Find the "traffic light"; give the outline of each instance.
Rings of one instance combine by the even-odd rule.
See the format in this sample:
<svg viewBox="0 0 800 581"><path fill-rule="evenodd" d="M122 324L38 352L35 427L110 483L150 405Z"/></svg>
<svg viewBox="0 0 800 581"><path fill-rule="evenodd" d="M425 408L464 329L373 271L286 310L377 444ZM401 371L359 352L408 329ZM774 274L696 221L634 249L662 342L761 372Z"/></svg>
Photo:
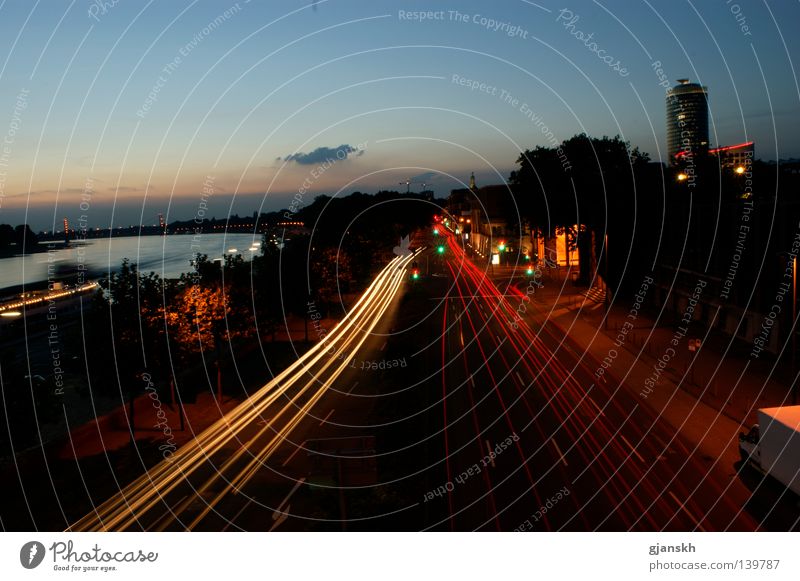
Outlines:
<svg viewBox="0 0 800 581"><path fill-rule="evenodd" d="M433 232L433 234L437 236L439 235L439 231L438 227L434 227Z"/></svg>
<svg viewBox="0 0 800 581"><path fill-rule="evenodd" d="M437 248L437 253L441 255L442 254L444 253L445 249L444 245L439 245Z"/></svg>
<svg viewBox="0 0 800 581"><path fill-rule="evenodd" d="M500 252L504 252L506 250L506 246L505 242L501 241L498 245L498 249Z"/></svg>
<svg viewBox="0 0 800 581"><path fill-rule="evenodd" d="M420 276L419 271L418 269L412 269L411 274L412 281L413 280L418 280Z"/></svg>
<svg viewBox="0 0 800 581"><path fill-rule="evenodd" d="M529 277L530 276L534 274L534 272L533 268L529 267L526 269L526 273Z"/></svg>

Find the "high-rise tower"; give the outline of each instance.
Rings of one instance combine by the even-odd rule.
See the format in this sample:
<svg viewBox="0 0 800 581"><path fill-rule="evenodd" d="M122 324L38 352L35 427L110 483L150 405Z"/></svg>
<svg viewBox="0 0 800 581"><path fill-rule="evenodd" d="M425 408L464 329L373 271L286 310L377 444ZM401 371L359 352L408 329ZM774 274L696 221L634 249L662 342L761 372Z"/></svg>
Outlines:
<svg viewBox="0 0 800 581"><path fill-rule="evenodd" d="M690 83L688 79L679 79L677 85L668 91L666 96L667 146L669 165L677 165L677 155L682 152L681 158L684 163L690 163L695 156L707 154L709 145L708 130L708 95L707 88L695 83Z"/></svg>

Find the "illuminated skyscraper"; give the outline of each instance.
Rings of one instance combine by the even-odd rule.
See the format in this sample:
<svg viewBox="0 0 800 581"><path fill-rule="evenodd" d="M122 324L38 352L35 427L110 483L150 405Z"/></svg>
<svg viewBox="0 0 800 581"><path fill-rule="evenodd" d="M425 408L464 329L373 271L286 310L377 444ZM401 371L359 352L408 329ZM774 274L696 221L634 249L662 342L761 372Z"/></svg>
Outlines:
<svg viewBox="0 0 800 581"><path fill-rule="evenodd" d="M682 152L681 159L686 163L690 163L695 156L707 154L709 145L708 128L708 97L707 88L695 83L690 83L688 79L679 79L677 85L668 91L666 97L667 145L669 164L676 165L678 161L677 155Z"/></svg>

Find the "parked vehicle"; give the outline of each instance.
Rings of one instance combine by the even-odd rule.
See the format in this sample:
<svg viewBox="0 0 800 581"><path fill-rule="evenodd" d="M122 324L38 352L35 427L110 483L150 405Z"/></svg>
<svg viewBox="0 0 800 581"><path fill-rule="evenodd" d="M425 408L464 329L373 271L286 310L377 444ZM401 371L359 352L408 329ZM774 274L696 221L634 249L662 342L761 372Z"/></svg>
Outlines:
<svg viewBox="0 0 800 581"><path fill-rule="evenodd" d="M739 449L742 460L749 463L764 473L773 477L800 496L800 405L758 409L759 423L753 426L747 434L743 433L739 434Z"/></svg>

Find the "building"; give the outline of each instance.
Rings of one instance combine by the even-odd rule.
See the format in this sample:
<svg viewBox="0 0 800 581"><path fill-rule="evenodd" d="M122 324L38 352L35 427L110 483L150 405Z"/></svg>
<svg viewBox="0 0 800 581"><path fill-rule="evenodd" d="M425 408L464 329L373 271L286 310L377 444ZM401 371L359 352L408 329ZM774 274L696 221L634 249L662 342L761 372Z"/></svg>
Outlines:
<svg viewBox="0 0 800 581"><path fill-rule="evenodd" d="M695 83L690 83L688 79L679 79L678 84L667 92L666 101L667 150L670 165L674 166L683 163L690 163L693 158L708 153L709 140L708 119L708 97L707 88Z"/></svg>
<svg viewBox="0 0 800 581"><path fill-rule="evenodd" d="M546 233L537 228L533 228L519 216L509 185L501 184L477 187L473 174L470 178L469 187L452 190L447 203L448 212L458 223L457 228L466 243L478 254L496 264L512 263L517 260L532 260L550 267L577 267L579 262L578 235L587 231L584 225L554 228L552 232Z"/></svg>
<svg viewBox="0 0 800 581"><path fill-rule="evenodd" d="M733 169L737 173L743 173L749 170L752 164L754 157L754 142L750 141L740 144L720 147L709 150L709 154L719 157L721 167Z"/></svg>
<svg viewBox="0 0 800 581"><path fill-rule="evenodd" d="M458 228L466 243L470 244L474 250L483 256L499 256L501 245L504 249L512 247L509 241L519 238L520 232L509 227L509 219L515 215L515 211L512 194L508 185L502 184L477 187L473 173L470 178L469 187L452 190L447 203L448 212L458 221Z"/></svg>
<svg viewBox="0 0 800 581"><path fill-rule="evenodd" d="M731 169L737 173L744 173L751 166L754 156L754 141L749 141L740 144L725 146L709 149L708 152L709 156L718 157L720 168ZM680 162L685 156L685 152L680 151L675 158Z"/></svg>

